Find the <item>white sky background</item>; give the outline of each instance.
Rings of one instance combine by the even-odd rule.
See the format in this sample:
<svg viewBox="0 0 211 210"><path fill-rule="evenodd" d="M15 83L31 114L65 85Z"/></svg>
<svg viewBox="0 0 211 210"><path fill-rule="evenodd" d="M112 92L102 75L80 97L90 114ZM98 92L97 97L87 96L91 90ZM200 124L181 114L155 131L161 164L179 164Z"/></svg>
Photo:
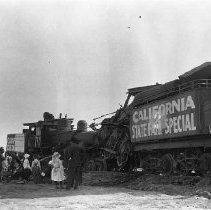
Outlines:
<svg viewBox="0 0 211 210"><path fill-rule="evenodd" d="M128 88L167 82L176 78L185 72L207 61L211 61L211 0L184 0L180 1L160 0L126 0L39 0L12 0L0 0L0 130L0 145L6 146L6 134L11 133L21 133L23 122L34 122L42 119L43 112L47 111L53 113L57 117L61 112L75 119L75 125L78 119L84 119L91 123L93 118L114 111L119 107L118 103L123 104L126 97L126 92Z"/></svg>

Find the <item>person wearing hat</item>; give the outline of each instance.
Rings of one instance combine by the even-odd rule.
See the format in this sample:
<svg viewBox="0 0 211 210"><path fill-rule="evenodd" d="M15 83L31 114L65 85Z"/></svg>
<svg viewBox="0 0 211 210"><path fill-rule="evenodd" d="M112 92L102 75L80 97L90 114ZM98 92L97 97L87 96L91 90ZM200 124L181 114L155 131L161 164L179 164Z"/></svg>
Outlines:
<svg viewBox="0 0 211 210"><path fill-rule="evenodd" d="M85 132L87 132L88 125L86 121L84 120L79 120L77 123L77 128L72 137L71 136L70 144L64 151L64 164L66 165L67 171L67 181L66 179L67 184L66 188L68 189L74 186L74 189L77 189L79 184L80 186L82 183L82 166L84 162L86 154L84 149L81 144L80 139L77 138L77 134Z"/></svg>
<svg viewBox="0 0 211 210"><path fill-rule="evenodd" d="M24 156L23 167L24 170L23 175L24 178L27 182L30 181L31 169L30 164L28 159L30 156L30 155L26 153Z"/></svg>
<svg viewBox="0 0 211 210"><path fill-rule="evenodd" d="M54 152L52 156L52 160L48 163L50 164L52 168L51 175L51 180L55 183L56 187L57 190L60 187L61 190L63 187L63 182L65 179L64 173L64 169L62 163L63 162L59 159L61 155L57 152Z"/></svg>
<svg viewBox="0 0 211 210"><path fill-rule="evenodd" d="M81 184L82 180L81 175L82 157L81 155L82 153L82 148L76 143L71 143L69 146L64 149L64 165L67 170L66 189L68 190L73 187L75 188L73 189L77 189L79 184Z"/></svg>

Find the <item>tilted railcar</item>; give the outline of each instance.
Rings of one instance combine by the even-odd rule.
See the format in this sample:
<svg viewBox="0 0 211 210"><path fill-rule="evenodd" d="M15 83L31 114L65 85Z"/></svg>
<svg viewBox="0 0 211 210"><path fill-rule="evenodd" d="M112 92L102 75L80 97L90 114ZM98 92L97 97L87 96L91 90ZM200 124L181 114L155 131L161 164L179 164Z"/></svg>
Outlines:
<svg viewBox="0 0 211 210"><path fill-rule="evenodd" d="M175 172L180 173L201 172L205 172L211 169L211 75L211 63L205 63L189 71L182 75L177 79L164 84L159 84L148 86L128 89L128 96L123 107L119 109L113 117L106 119L101 122L102 126L99 131L99 135L105 140L104 149L104 156L108 162L115 159L117 167L123 168L126 166L131 168L136 167L141 167L146 170L155 171L161 171L165 173L171 173ZM135 97L130 105L129 103L131 96Z"/></svg>
<svg viewBox="0 0 211 210"><path fill-rule="evenodd" d="M186 173L205 172L211 168L210 162L211 160L211 63L206 63L180 76L179 79L153 88L147 91L137 94L133 102L133 108L131 112L130 123L130 132L131 142L133 146L133 151L137 156L141 167L150 170L160 170L166 173L171 173L175 172L182 173Z"/></svg>

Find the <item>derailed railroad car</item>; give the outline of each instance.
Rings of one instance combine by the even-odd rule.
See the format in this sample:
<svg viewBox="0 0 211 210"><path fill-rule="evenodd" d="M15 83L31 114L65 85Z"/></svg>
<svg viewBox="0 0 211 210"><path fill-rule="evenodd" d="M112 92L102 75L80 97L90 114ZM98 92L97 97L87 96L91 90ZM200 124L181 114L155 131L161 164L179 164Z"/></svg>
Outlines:
<svg viewBox="0 0 211 210"><path fill-rule="evenodd" d="M126 166L131 168L138 167L154 172L160 172L168 174L173 173L185 174L192 173L205 173L211 169L211 63L207 62L178 77L180 78L167 83L129 89L127 98L124 106L112 117L103 121L102 126L99 133L103 133L105 141L105 156L107 160L112 159L116 159L117 165L122 168ZM131 96L135 96L131 104L128 103Z"/></svg>
<svg viewBox="0 0 211 210"><path fill-rule="evenodd" d="M133 102L133 108L130 119L130 132L131 142L133 146L133 151L138 157L140 166L148 170L161 171L167 173L171 173L175 172L180 173L206 173L211 167L211 63L206 63L180 76L178 80L173 81L157 87L156 90L150 93L139 93Z"/></svg>

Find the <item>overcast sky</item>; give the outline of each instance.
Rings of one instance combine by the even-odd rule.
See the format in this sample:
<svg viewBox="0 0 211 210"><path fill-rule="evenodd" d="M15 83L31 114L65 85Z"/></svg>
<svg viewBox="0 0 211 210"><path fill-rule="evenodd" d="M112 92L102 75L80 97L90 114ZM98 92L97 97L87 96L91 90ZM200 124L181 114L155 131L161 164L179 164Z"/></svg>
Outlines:
<svg viewBox="0 0 211 210"><path fill-rule="evenodd" d="M126 0L39 0L4 0L0 0L0 129L0 144L5 146L7 133L22 133L22 124L26 122L34 122L42 119L43 112L47 111L52 113L57 117L61 112L75 119L75 125L78 119L84 119L91 123L93 118L114 111L119 107L119 103L123 104L126 97L126 92L128 88L167 82L176 78L185 72L207 61L211 61L211 0L184 0L180 1L160 0Z"/></svg>

